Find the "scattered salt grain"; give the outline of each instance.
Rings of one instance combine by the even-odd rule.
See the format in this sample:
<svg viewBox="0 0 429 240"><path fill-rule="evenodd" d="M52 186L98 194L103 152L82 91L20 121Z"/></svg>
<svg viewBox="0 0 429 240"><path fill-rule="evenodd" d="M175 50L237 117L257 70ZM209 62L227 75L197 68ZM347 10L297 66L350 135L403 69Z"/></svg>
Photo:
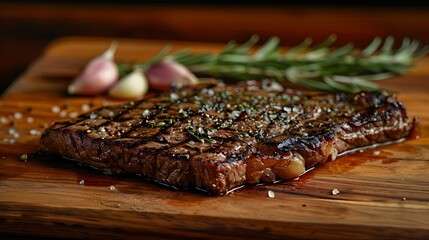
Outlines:
<svg viewBox="0 0 429 240"><path fill-rule="evenodd" d="M377 150L372 153L375 155L380 155L381 151Z"/></svg>
<svg viewBox="0 0 429 240"><path fill-rule="evenodd" d="M28 158L28 155L26 154L22 154L19 159L20 160L24 162L27 162Z"/></svg>
<svg viewBox="0 0 429 240"><path fill-rule="evenodd" d="M9 136L10 135L14 135L16 132L16 130L12 128L9 128L8 131Z"/></svg>
<svg viewBox="0 0 429 240"><path fill-rule="evenodd" d="M39 130L35 129L31 129L29 132L30 135L40 135L41 133Z"/></svg>
<svg viewBox="0 0 429 240"><path fill-rule="evenodd" d="M81 110L84 112L86 112L90 110L90 108L89 104L82 104L81 106Z"/></svg>
<svg viewBox="0 0 429 240"><path fill-rule="evenodd" d="M335 189L332 190L332 195L336 195L340 193L340 191L339 190L335 188Z"/></svg>
<svg viewBox="0 0 429 240"><path fill-rule="evenodd" d="M92 112L90 115L90 119L96 119L98 116L96 112Z"/></svg>
<svg viewBox="0 0 429 240"><path fill-rule="evenodd" d="M17 132L16 131L13 135L14 138L19 138L20 136L21 135Z"/></svg>
<svg viewBox="0 0 429 240"><path fill-rule="evenodd" d="M8 143L13 143L11 144L15 143L15 139L4 138L3 141L3 142Z"/></svg>
<svg viewBox="0 0 429 240"><path fill-rule="evenodd" d="M214 94L214 90L212 89L208 89L207 92L210 96L213 96Z"/></svg>
<svg viewBox="0 0 429 240"><path fill-rule="evenodd" d="M69 113L69 115L70 118L75 118L79 116L79 113L77 112L73 112Z"/></svg>
<svg viewBox="0 0 429 240"><path fill-rule="evenodd" d="M51 107L51 112L54 113L59 113L61 111L60 107L59 107L55 105Z"/></svg>
<svg viewBox="0 0 429 240"><path fill-rule="evenodd" d="M112 185L109 187L110 192L111 191L116 191L116 187Z"/></svg>
<svg viewBox="0 0 429 240"><path fill-rule="evenodd" d="M275 196L275 192L271 190L268 191L268 195L270 198L274 198Z"/></svg>
<svg viewBox="0 0 429 240"><path fill-rule="evenodd" d="M79 185L84 185L85 184L85 180L81 180L79 183Z"/></svg>
<svg viewBox="0 0 429 240"><path fill-rule="evenodd" d="M23 116L23 114L19 112L15 112L14 114L14 118L17 119L21 119Z"/></svg>
<svg viewBox="0 0 429 240"><path fill-rule="evenodd" d="M228 117L231 118L235 119L236 118L240 116L241 111L235 110L232 111L232 112L228 114Z"/></svg>
<svg viewBox="0 0 429 240"><path fill-rule="evenodd" d="M151 112L147 109L145 109L142 114L144 115L142 116L148 116L150 113ZM181 108L179 111L180 114L180 110L182 110Z"/></svg>
<svg viewBox="0 0 429 240"><path fill-rule="evenodd" d="M67 116L67 111L66 110L62 110L59 114L60 118L61 116L62 118Z"/></svg>
<svg viewBox="0 0 429 240"><path fill-rule="evenodd" d="M406 199L406 197L403 197L402 200L405 201Z"/></svg>
<svg viewBox="0 0 429 240"><path fill-rule="evenodd" d="M0 118L0 122L4 124L5 124L9 121L8 120L7 118L3 116L3 117Z"/></svg>
<svg viewBox="0 0 429 240"><path fill-rule="evenodd" d="M175 101L175 100L179 99L179 96L175 93L171 93L170 96L171 100Z"/></svg>
<svg viewBox="0 0 429 240"><path fill-rule="evenodd" d="M27 117L27 120L26 118L27 123L33 123L34 122L34 118L32 117Z"/></svg>

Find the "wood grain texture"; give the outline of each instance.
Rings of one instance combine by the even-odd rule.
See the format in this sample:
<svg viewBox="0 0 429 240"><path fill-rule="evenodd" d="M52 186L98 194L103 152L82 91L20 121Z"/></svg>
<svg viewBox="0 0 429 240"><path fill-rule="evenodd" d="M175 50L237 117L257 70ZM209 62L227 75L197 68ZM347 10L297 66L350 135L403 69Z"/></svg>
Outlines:
<svg viewBox="0 0 429 240"><path fill-rule="evenodd" d="M87 60L103 51L112 39L80 38L68 38L55 41L15 83L0 100L0 117L6 117L5 123L0 123L0 235L11 237L34 237L112 239L130 238L167 239L171 238L204 239L283 239L287 238L296 239L427 239L429 235L429 116L428 110L429 96L429 58L422 59L417 67L405 76L382 82L385 87L399 92L399 97L409 109L410 115L419 115L421 122L421 138L387 146L382 146L347 155L317 168L299 179L274 185L246 187L225 196L213 197L198 193L175 191L146 181L134 176L113 176L58 158L32 157L32 153L37 153L39 136L35 130L41 131L53 121L60 120L74 112L82 112L83 103L99 108L106 99L110 104L117 103L104 96L89 98L68 96L64 94L67 85ZM166 42L119 39L118 60L134 60L148 58L160 50ZM172 42L174 48L191 47L197 51L217 51L221 46L186 42ZM54 105L62 108L58 114L50 110ZM30 154L26 161L19 160L21 154ZM274 199L268 196L269 189L275 193ZM337 196L331 193L335 188L341 191ZM18 132L19 136L13 136L13 132ZM12 138L16 143L9 143Z"/></svg>

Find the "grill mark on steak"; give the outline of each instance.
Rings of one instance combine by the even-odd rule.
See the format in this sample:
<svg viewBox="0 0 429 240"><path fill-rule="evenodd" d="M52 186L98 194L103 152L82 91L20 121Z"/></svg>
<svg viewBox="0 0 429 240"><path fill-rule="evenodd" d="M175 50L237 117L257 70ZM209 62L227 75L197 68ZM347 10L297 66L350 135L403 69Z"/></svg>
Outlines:
<svg viewBox="0 0 429 240"><path fill-rule="evenodd" d="M290 89L280 90L271 87L271 82L256 83L251 80L232 86L225 86L221 84L203 85L173 90L144 100L131 102L123 105L100 108L65 122L55 124L44 132L41 139L41 147L43 151L61 155L98 168L107 169L114 173L121 172L137 174L155 181L181 189L196 188L205 190L213 194L222 194L240 185L291 179L318 164L335 159L337 154L355 148L398 139L408 136L412 127L407 115L405 107L394 96L381 92L350 94L304 94Z"/></svg>

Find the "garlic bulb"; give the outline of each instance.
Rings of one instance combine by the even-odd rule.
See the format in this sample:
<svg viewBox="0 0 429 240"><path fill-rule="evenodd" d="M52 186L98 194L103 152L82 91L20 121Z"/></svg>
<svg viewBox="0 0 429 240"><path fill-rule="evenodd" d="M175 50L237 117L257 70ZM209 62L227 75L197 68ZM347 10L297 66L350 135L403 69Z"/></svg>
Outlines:
<svg viewBox="0 0 429 240"><path fill-rule="evenodd" d="M147 93L148 89L148 82L141 69L135 69L135 70L121 79L109 90L108 95L113 98L122 99L136 99L141 98Z"/></svg>
<svg viewBox="0 0 429 240"><path fill-rule="evenodd" d="M182 64L172 61L161 61L150 66L145 72L149 82L149 85L153 88L159 90L168 90L173 85L192 85L198 83L198 80L194 74Z"/></svg>
<svg viewBox="0 0 429 240"><path fill-rule="evenodd" d="M84 69L76 79L68 87L68 94L91 95L95 95L103 93L107 91L118 79L119 74L117 65L113 60L117 47L116 42L112 42L110 46L104 53L88 62Z"/></svg>

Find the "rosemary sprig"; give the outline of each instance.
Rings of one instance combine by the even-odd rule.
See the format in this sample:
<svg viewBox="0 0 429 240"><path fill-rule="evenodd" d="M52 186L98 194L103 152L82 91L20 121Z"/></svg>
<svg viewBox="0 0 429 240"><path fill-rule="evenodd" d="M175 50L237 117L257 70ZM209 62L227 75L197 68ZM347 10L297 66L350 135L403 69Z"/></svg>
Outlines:
<svg viewBox="0 0 429 240"><path fill-rule="evenodd" d="M282 52L279 45L280 41L278 37L273 37L259 47L255 46L259 39L255 34L245 44L238 44L233 41L229 42L219 54L208 53L202 54L195 54L188 50L184 50L168 55L167 47L153 59L137 65L146 66L160 60L170 60L178 62L186 66L196 75L236 80L255 79L253 80L270 79L280 81L288 81L300 86L315 90L335 92L356 92L364 90L376 90L380 88L375 81L389 78L396 75L404 74L413 64L417 58L426 54L429 50L428 46L423 46L416 40L405 38L398 49L393 49L394 41L393 37L387 37L384 41L377 36L367 47L360 51L350 43L338 48L331 47L336 40L336 36L331 36L315 47L310 47L313 41L309 38L305 39L302 43L286 52Z"/></svg>

